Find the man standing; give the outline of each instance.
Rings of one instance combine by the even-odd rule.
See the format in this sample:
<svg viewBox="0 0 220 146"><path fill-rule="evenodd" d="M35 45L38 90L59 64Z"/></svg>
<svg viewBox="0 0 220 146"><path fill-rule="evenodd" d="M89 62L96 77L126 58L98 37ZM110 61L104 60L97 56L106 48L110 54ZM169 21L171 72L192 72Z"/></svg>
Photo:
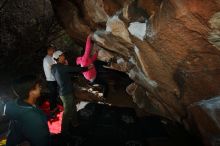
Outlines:
<svg viewBox="0 0 220 146"><path fill-rule="evenodd" d="M57 82L59 87L59 91L60 97L63 103L64 109L63 118L62 116L61 133L67 138L71 138L69 137L70 135L69 130L74 127L78 126L77 113L76 107L76 103L75 99L73 95L73 83L71 82L71 78L70 73L87 71L89 69L93 67L92 65L87 67L77 67L79 66L74 67L67 65L65 65L65 56L63 52L59 50L53 53L53 57L54 59L57 63L52 66L51 71Z"/></svg>
<svg viewBox="0 0 220 146"><path fill-rule="evenodd" d="M0 116L4 116L10 120L10 129L9 134L7 138L6 146L13 146L18 145L24 142L29 142L31 146L50 146L50 136L49 129L47 123L47 119L43 112L37 108L36 108L35 104L37 100L40 95L41 89L41 83L36 76L30 75L26 75L16 80L13 86L14 91L19 97L20 98L14 101L10 101L3 105L0 105L0 111L1 115Z"/></svg>
<svg viewBox="0 0 220 146"><path fill-rule="evenodd" d="M54 52L55 52L55 49L52 45L47 48L47 55L44 57L43 62L43 67L46 78L47 84L49 91L50 110L51 112L55 112L55 110L57 110L58 97L57 84L57 83L54 77L51 72L51 66L56 63L53 59L52 57Z"/></svg>

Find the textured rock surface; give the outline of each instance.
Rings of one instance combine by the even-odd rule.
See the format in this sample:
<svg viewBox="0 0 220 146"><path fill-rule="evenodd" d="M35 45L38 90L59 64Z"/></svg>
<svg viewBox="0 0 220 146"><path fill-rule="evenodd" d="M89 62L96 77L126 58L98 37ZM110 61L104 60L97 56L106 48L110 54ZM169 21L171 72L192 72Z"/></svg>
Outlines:
<svg viewBox="0 0 220 146"><path fill-rule="evenodd" d="M190 116L192 111L187 109L193 104L205 99L210 99L220 94L220 58L219 43L220 39L219 26L220 0L214 0L205 1L193 0L131 0L120 1L112 0L86 0L82 1L64 0L51 0L53 6L60 21L70 36L80 43L84 43L88 34L95 31L94 39L98 46L110 52L113 56L114 63L111 68L126 72L136 85L131 85L128 90L140 107L145 108L149 111L176 121L182 122L189 126L192 118L198 123L204 119L209 120L210 117L202 114L200 118L194 118ZM204 135L202 128L197 129ZM203 124L204 128L209 125Z"/></svg>
<svg viewBox="0 0 220 146"><path fill-rule="evenodd" d="M200 132L204 139L205 146L206 145L219 145L220 139L219 135L220 127L219 111L220 109L220 98L219 96L208 100L203 100L193 104L189 107L188 108L190 115L195 123L191 123L193 124L190 126L195 126ZM197 122L198 121L200 122Z"/></svg>
<svg viewBox="0 0 220 146"><path fill-rule="evenodd" d="M39 1L37 0L17 0L13 1L7 0L1 0L0 3L0 66L0 73L2 77L2 74L15 74L16 76L22 73L32 72L36 73L37 72L42 71L42 59L46 53L45 49L48 44L52 43L56 45L56 47L60 48L68 45L65 45L64 40L62 36L68 37L63 29L57 22L52 8L50 0Z"/></svg>

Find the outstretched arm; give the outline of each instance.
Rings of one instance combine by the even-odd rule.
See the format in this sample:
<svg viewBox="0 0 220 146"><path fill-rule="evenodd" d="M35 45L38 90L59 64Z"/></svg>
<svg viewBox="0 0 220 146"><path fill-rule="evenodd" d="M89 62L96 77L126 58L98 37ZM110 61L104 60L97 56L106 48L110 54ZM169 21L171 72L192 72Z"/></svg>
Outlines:
<svg viewBox="0 0 220 146"><path fill-rule="evenodd" d="M85 50L83 57L84 58L88 58L90 54L91 48L91 37L90 34L87 38Z"/></svg>
<svg viewBox="0 0 220 146"><path fill-rule="evenodd" d="M66 71L64 72L74 73L87 71L88 69L88 67L72 66L64 66L66 67L62 69Z"/></svg>

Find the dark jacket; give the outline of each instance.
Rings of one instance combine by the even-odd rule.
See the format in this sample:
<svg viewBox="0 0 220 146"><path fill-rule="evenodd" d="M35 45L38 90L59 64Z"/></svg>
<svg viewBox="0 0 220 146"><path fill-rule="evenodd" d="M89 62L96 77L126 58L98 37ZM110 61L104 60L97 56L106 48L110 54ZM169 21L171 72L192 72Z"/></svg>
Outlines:
<svg viewBox="0 0 220 146"><path fill-rule="evenodd" d="M52 66L51 71L53 75L59 86L59 92L60 96L63 96L68 95L72 93L73 93L73 81L72 83L70 73L79 72L87 71L89 69L86 67L82 67L76 66L74 67L58 63L53 65Z"/></svg>
<svg viewBox="0 0 220 146"><path fill-rule="evenodd" d="M23 141L29 141L31 145L32 146L46 146L50 145L50 136L49 129L47 123L47 119L43 112L35 107L29 104L24 102L21 100L14 100L16 101L11 101L5 104L4 107L4 113L3 113L11 122L9 135L7 139L7 146L16 145Z"/></svg>

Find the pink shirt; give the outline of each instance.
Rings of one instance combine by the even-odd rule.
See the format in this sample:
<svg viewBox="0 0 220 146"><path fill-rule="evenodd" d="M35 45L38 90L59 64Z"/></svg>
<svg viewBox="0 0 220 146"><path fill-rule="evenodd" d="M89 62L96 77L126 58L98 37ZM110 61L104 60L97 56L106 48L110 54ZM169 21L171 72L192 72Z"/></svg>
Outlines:
<svg viewBox="0 0 220 146"><path fill-rule="evenodd" d="M86 67L93 63L97 58L98 54L99 53L95 53L92 57L90 57L91 49L91 39L89 35L87 38L86 44L85 51L83 55L84 56L78 57L77 56L76 63L77 65L81 65L81 67ZM97 72L96 71L95 67L91 68L90 70L83 72L84 77L88 80L91 81L93 81L96 77Z"/></svg>

